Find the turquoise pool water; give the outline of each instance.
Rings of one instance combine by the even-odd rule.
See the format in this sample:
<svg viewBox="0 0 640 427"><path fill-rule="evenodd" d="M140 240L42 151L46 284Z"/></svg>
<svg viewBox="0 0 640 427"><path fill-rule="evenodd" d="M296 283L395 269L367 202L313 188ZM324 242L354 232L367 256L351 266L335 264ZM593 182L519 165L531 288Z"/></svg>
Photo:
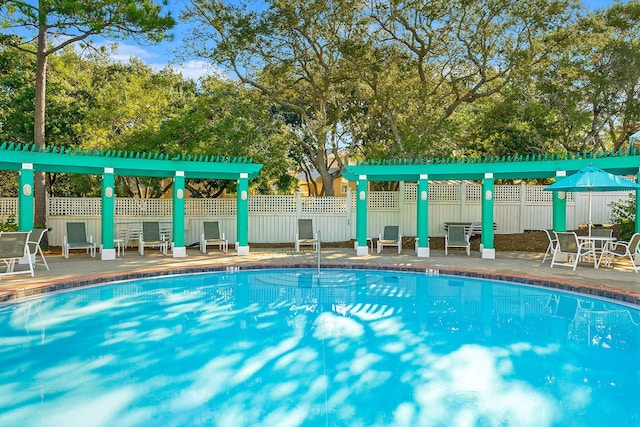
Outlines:
<svg viewBox="0 0 640 427"><path fill-rule="evenodd" d="M607 301L530 287L466 278L371 270L323 271L319 277L313 270L255 270L138 280L47 296L0 309L0 426L8 426L400 426L613 426L640 425L639 311Z"/></svg>

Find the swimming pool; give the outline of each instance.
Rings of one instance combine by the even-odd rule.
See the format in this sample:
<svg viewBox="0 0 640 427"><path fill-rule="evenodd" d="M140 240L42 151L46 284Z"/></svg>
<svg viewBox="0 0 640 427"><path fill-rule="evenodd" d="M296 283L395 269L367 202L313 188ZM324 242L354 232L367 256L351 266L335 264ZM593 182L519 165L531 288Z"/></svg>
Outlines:
<svg viewBox="0 0 640 427"><path fill-rule="evenodd" d="M48 296L0 308L0 425L102 425L106 426L175 425L265 426L332 425L366 426L509 425L525 426L638 425L640 416L637 398L640 388L638 311L625 305L551 290L469 278L374 270L325 270L321 274L305 269L225 272L132 281Z"/></svg>

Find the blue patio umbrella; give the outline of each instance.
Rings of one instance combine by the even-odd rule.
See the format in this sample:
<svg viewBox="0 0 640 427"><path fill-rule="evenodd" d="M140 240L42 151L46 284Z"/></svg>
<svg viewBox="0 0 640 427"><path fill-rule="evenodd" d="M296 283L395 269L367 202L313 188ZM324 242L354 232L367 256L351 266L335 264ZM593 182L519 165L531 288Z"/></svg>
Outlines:
<svg viewBox="0 0 640 427"><path fill-rule="evenodd" d="M600 192L611 191L640 190L640 184L638 184L595 167L589 166L568 177L561 180L544 188L544 190L551 191L578 192L589 192L589 235L591 235L592 220L591 219L591 196L592 192L596 191Z"/></svg>

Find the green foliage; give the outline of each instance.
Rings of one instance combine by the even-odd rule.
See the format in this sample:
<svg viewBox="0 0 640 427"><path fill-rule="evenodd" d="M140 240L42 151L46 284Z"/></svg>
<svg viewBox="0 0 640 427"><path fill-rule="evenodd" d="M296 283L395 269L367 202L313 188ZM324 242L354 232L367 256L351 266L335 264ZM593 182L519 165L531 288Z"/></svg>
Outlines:
<svg viewBox="0 0 640 427"><path fill-rule="evenodd" d="M635 225L636 215L635 216L636 203L635 194L630 194L629 198L610 203L609 205L612 209L611 218L612 223L618 225L618 240L628 241L635 232Z"/></svg>
<svg viewBox="0 0 640 427"><path fill-rule="evenodd" d="M12 215L9 215L6 221L0 221L0 231L6 232L17 231L18 229L18 224L17 226L15 215L11 214Z"/></svg>
<svg viewBox="0 0 640 427"><path fill-rule="evenodd" d="M0 171L0 195L3 197L18 197L18 172L14 171Z"/></svg>

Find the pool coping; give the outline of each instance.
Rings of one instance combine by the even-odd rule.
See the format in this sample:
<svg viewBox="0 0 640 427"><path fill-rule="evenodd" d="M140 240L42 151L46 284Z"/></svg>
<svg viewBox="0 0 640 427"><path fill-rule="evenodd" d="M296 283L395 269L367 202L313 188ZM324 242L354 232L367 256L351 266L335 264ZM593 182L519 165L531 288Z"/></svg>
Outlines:
<svg viewBox="0 0 640 427"><path fill-rule="evenodd" d="M66 291L110 283L136 279L211 272L230 272L244 270L283 269L317 269L318 264L310 261L274 262L255 261L246 263L229 263L214 265L194 265L179 267L159 267L125 272L94 274L72 278L56 279L30 287L8 290L0 295L0 304L4 306L19 302L23 299L55 292ZM605 298L640 307L640 292L600 285L587 284L564 279L556 279L526 274L491 272L443 266L426 268L412 265L400 265L391 263L359 264L340 262L321 262L320 269L374 270L412 272L435 276L444 275L495 280L545 288Z"/></svg>

